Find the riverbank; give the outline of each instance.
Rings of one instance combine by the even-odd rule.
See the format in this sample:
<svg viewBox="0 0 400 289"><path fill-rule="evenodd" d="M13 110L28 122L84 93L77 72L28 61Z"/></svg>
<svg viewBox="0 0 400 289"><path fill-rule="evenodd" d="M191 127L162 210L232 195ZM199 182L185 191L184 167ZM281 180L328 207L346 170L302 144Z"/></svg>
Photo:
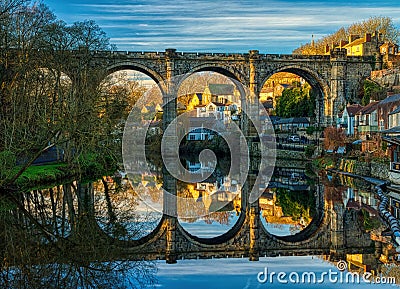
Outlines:
<svg viewBox="0 0 400 289"><path fill-rule="evenodd" d="M118 169L112 160L106 160L97 156L97 154L91 154L80 158L79 165L77 164L68 165L67 163L62 162L38 165L32 165L26 168L26 170L16 179L14 183L8 186L16 187L21 191L47 188L57 184L71 182L77 180L83 182L87 182L99 179L103 176L106 175L114 174ZM15 166L9 173L10 176L14 175L20 170L21 166Z"/></svg>
<svg viewBox="0 0 400 289"><path fill-rule="evenodd" d="M390 170L390 164L386 162L378 160L363 161L356 159L352 159L341 157L336 157L332 155L321 157L313 160L313 166L316 171L323 170L334 170L368 178L374 178L383 180L400 186L400 179L396 178L394 174Z"/></svg>

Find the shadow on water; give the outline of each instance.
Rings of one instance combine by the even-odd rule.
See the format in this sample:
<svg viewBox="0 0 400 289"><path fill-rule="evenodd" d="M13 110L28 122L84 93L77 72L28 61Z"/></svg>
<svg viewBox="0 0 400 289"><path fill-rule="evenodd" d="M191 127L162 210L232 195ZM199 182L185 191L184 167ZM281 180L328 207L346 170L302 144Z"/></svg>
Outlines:
<svg viewBox="0 0 400 289"><path fill-rule="evenodd" d="M156 284L155 274L157 270L154 262L148 261L135 261L120 256L120 252L113 246L113 241L105 235L108 230L102 230L103 223L97 223L94 202L96 194L94 188L101 185L100 181L94 184L79 184L75 182L52 188L22 193L18 195L20 206L4 197L0 199L0 252L1 256L0 281L0 288L105 288L143 288ZM110 215L112 226L112 236L125 236L123 222L127 216L119 213L113 213L114 208L112 204L105 212ZM104 199L107 196L103 187ZM134 234L135 230L129 233Z"/></svg>

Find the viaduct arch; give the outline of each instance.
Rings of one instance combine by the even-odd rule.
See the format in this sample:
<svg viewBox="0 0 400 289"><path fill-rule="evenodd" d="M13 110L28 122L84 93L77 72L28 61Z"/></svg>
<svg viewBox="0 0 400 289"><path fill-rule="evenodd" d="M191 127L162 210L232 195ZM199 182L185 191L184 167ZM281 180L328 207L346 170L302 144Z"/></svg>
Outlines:
<svg viewBox="0 0 400 289"><path fill-rule="evenodd" d="M304 78L318 94L318 122L323 125L330 125L335 123L337 113L345 106L348 101L356 98L362 80L368 77L373 69L380 66L380 62L371 57L359 57L347 56L346 51L338 49L334 51L329 55L297 55L261 54L256 50L251 50L247 53L240 54L236 53L196 53L178 52L174 49L167 49L163 52L144 52L96 51L93 56L94 65L99 65L106 68L110 73L118 70L131 69L144 73L155 81L159 86L164 96L164 103L168 103L167 99L171 99L178 86L176 82L180 83L188 76L199 71L214 71L234 79L250 89L251 94L258 95L265 81L274 74L278 72L292 72Z"/></svg>

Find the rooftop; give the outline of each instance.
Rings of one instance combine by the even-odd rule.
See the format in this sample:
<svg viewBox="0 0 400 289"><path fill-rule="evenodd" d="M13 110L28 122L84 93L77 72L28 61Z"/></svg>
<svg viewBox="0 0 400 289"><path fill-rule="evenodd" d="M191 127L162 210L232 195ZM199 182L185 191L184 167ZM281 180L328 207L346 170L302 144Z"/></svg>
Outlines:
<svg viewBox="0 0 400 289"><path fill-rule="evenodd" d="M294 117L290 118L282 118L276 121L275 123L277 124L281 124L298 123L309 123L309 120L305 117Z"/></svg>
<svg viewBox="0 0 400 289"><path fill-rule="evenodd" d="M211 94L216 95L233 95L234 91L234 86L231 84L214 84L210 83L208 86L209 89Z"/></svg>
<svg viewBox="0 0 400 289"><path fill-rule="evenodd" d="M380 106L394 102L399 101L400 101L400 94L395 94L393 95L392 95L388 97L381 101L380 100L379 106Z"/></svg>
<svg viewBox="0 0 400 289"><path fill-rule="evenodd" d="M351 104L353 105L348 105L346 108L349 115L349 116L353 116L364 107L359 104Z"/></svg>
<svg viewBox="0 0 400 289"><path fill-rule="evenodd" d="M367 105L365 106L357 112L357 114L366 115L364 114L369 114L376 110L378 108L378 104L380 104L380 102L376 101L372 101Z"/></svg>

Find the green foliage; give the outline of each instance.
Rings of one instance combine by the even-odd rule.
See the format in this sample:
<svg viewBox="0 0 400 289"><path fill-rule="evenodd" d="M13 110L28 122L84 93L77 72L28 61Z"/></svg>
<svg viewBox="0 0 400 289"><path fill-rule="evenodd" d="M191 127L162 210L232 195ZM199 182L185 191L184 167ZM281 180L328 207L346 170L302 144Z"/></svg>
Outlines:
<svg viewBox="0 0 400 289"><path fill-rule="evenodd" d="M307 117L311 117L315 116L316 99L314 94L310 86L307 83L306 85L283 90L282 95L278 98L276 106L276 115L283 117L300 117L302 116Z"/></svg>
<svg viewBox="0 0 400 289"><path fill-rule="evenodd" d="M367 231L370 231L374 229L378 229L381 225L381 223L377 217L371 217L368 212L364 209L361 210L361 211L363 222L364 229Z"/></svg>
<svg viewBox="0 0 400 289"><path fill-rule="evenodd" d="M377 84L376 83L369 80L365 80L363 85L364 93L363 97L361 101L361 104L365 106L366 105L370 103L371 99L374 100L380 100L385 98L386 96L386 92L385 88L382 87Z"/></svg>
<svg viewBox="0 0 400 289"><path fill-rule="evenodd" d="M50 184L67 178L69 173L67 169L67 165L58 163L59 164L37 165L28 167L17 180L16 183L19 187L24 188L30 188L42 184ZM17 171L20 167L16 167L15 170Z"/></svg>
<svg viewBox="0 0 400 289"><path fill-rule="evenodd" d="M5 198L0 198L0 216L4 213L6 213L16 208L16 205L12 203L8 200Z"/></svg>
<svg viewBox="0 0 400 289"><path fill-rule="evenodd" d="M306 128L306 134L309 135L313 135L313 134L316 130L317 129L313 126L310 126Z"/></svg>
<svg viewBox="0 0 400 289"><path fill-rule="evenodd" d="M15 154L10 151L3 151L1 152L0 153L0 179L5 179L9 177L12 171L12 170L16 163L16 158Z"/></svg>
<svg viewBox="0 0 400 289"><path fill-rule="evenodd" d="M328 169L334 167L336 163L333 157L327 156L326 154L326 156L319 158L313 160L312 163L314 170L317 171Z"/></svg>
<svg viewBox="0 0 400 289"><path fill-rule="evenodd" d="M381 148L383 152L387 152L386 151L388 147L388 143L386 141L382 141L382 143Z"/></svg>
<svg viewBox="0 0 400 289"><path fill-rule="evenodd" d="M300 219L302 216L308 223L315 214L316 212L315 205L315 198L314 194L310 191L304 191L298 192L292 191L285 189L277 189L277 201L278 205L282 207L282 210L285 216L289 216L296 220Z"/></svg>
<svg viewBox="0 0 400 289"><path fill-rule="evenodd" d="M308 145L307 147L306 145L305 151L305 155L307 158L311 158L313 155L315 151L316 147L315 145Z"/></svg>
<svg viewBox="0 0 400 289"><path fill-rule="evenodd" d="M104 154L100 152L96 153L91 152L93 153L89 153L81 155L75 160L75 164L78 170L83 176L85 180L92 180L105 175L114 173L117 169L116 163L109 154Z"/></svg>

